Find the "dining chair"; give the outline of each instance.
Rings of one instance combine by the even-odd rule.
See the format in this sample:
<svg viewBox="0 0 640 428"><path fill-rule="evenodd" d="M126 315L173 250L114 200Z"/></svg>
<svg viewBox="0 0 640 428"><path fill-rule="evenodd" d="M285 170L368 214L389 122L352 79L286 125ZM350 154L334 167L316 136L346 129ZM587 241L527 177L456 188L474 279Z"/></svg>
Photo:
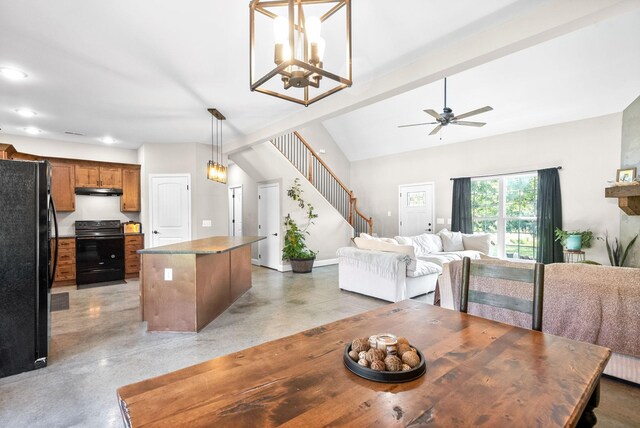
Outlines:
<svg viewBox="0 0 640 428"><path fill-rule="evenodd" d="M462 272L460 306L460 312L467 313L469 301L471 302L532 314L532 330L542 331L543 298L544 284L544 264L536 263L534 269L509 267L500 265L477 263L471 263L470 257L464 257ZM533 286L533 301L505 295L469 289L470 276L498 279L528 283Z"/></svg>

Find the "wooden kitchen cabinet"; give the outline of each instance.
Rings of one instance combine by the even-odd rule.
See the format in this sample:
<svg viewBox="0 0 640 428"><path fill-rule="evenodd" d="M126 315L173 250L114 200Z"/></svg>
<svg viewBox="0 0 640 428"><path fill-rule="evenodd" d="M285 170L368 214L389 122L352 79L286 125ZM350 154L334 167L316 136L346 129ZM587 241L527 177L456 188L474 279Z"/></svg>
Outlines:
<svg viewBox="0 0 640 428"><path fill-rule="evenodd" d="M137 251L144 248L144 234L137 234L133 235L125 235L125 277L136 277L139 275L140 267L140 256Z"/></svg>
<svg viewBox="0 0 640 428"><path fill-rule="evenodd" d="M74 284L76 277L76 259L75 238L60 238L58 241L58 255L57 266L53 286L61 286ZM55 253L55 240L51 240L51 254L52 260Z"/></svg>
<svg viewBox="0 0 640 428"><path fill-rule="evenodd" d="M59 164L51 163L51 192L55 205L56 212L70 212L75 211L75 169L74 164L67 163L63 164Z"/></svg>
<svg viewBox="0 0 640 428"><path fill-rule="evenodd" d="M140 189L140 168L122 168L122 187L123 193L121 199L121 212L138 212L141 210Z"/></svg>
<svg viewBox="0 0 640 428"><path fill-rule="evenodd" d="M76 182L75 187L86 188L98 187L99 188L122 188L122 169L115 167L103 167L94 165L82 164L75 164L75 176Z"/></svg>

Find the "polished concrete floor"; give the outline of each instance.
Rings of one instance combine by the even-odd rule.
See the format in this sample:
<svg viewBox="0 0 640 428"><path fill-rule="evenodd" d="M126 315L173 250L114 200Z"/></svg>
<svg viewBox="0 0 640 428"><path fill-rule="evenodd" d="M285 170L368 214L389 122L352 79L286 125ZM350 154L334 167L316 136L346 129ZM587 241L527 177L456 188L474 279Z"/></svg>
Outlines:
<svg viewBox="0 0 640 428"><path fill-rule="evenodd" d="M311 275L294 275L254 267L253 288L243 296L225 313L197 334L147 333L145 325L139 321L138 281L131 281L126 285L86 289L60 288L54 292L69 291L71 309L52 313L52 338L49 366L43 369L0 379L0 427L121 427L122 423L116 400L116 389L121 386L207 360L386 304L378 300L339 290L337 286L337 266L315 268ZM640 427L640 388L604 379L601 405L597 412L602 427ZM429 302L431 296L423 296L418 299Z"/></svg>

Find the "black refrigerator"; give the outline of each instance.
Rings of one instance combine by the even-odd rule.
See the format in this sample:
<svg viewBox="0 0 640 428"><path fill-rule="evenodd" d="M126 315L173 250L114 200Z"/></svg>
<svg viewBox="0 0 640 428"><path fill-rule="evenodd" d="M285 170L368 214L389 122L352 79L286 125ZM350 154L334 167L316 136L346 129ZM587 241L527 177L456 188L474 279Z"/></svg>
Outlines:
<svg viewBox="0 0 640 428"><path fill-rule="evenodd" d="M51 181L50 164L44 160L36 162L0 160L0 378L43 367L47 365L50 330L50 289L55 272L55 256L51 264L50 226L52 222L57 235L57 223L53 201L50 195Z"/></svg>

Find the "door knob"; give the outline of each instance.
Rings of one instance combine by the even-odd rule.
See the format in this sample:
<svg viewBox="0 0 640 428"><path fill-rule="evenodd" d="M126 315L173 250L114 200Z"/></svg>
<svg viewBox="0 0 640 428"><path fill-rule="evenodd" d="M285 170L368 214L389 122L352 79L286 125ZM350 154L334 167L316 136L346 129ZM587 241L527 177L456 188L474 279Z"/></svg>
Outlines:
<svg viewBox="0 0 640 428"><path fill-rule="evenodd" d="M155 231L154 229L153 234L159 234L159 233L156 229Z"/></svg>
<svg viewBox="0 0 640 428"><path fill-rule="evenodd" d="M279 234L276 233L272 234L272 236L279 236L277 235Z"/></svg>

